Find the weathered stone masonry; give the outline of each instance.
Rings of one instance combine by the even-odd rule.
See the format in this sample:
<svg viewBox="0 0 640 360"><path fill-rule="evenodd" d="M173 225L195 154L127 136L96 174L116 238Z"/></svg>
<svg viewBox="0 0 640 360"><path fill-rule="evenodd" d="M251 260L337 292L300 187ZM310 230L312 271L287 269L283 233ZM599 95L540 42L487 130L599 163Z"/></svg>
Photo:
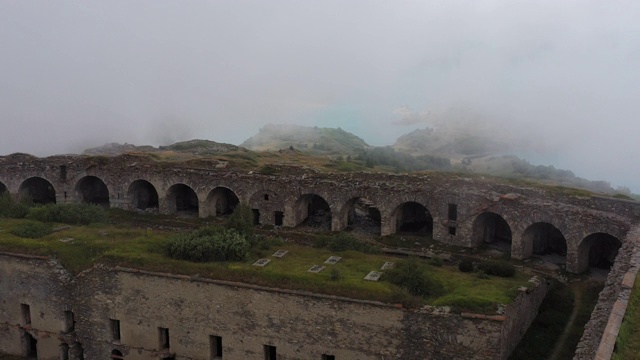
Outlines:
<svg viewBox="0 0 640 360"><path fill-rule="evenodd" d="M18 154L0 158L0 191L7 191L16 198L28 195L38 202L88 202L128 209L158 209L162 213L189 211L204 217L228 213L241 201L253 207L258 223L292 227L301 223L318 207L325 206L331 217L331 230L338 231L347 227L357 199L366 199L379 214L381 236L393 234L403 224L418 220L437 241L474 248L483 242L509 241L513 258L524 259L535 253L551 250L566 255L567 271L578 273L586 270L590 264L604 259L612 262L631 224L640 220L640 207L639 203L605 198L580 198L522 185L511 185L490 180L438 173L422 175L394 175L374 173L329 174L296 167L281 167L277 175L263 175L214 167L190 168L184 164L155 163L142 156L98 157L60 156L44 158Z"/></svg>
<svg viewBox="0 0 640 360"><path fill-rule="evenodd" d="M0 309L0 352L23 355L28 349L25 343L26 332L35 339L38 358L48 360L67 358L72 360L109 358L112 353L127 359L171 358L180 359L213 359L211 337L220 337L224 359L265 359L264 345L275 347L279 359L321 359L323 354L342 359L505 359L530 322L547 290L546 281L533 283L528 291L523 291L507 309L505 316L488 316L469 314L451 314L437 308L406 310L379 303L183 276L145 272L131 269L96 267L75 276L70 275L54 261L46 258L0 254L0 291L2 298ZM31 323L26 325L20 304L30 306ZM168 333L168 348L163 349L162 330ZM72 330L66 316L72 313L74 321ZM114 322L118 327L117 335L113 330Z"/></svg>

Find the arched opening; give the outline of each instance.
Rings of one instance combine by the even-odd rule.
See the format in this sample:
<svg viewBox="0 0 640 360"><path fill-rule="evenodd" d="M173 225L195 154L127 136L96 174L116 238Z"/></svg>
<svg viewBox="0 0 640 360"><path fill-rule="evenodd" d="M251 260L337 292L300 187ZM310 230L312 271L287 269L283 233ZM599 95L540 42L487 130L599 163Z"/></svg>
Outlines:
<svg viewBox="0 0 640 360"><path fill-rule="evenodd" d="M1 182L0 183L0 196L1 196L6 192L8 192L8 190L6 186Z"/></svg>
<svg viewBox="0 0 640 360"><path fill-rule="evenodd" d="M433 220L429 212L425 206L416 202L405 202L397 207L392 214L396 221L396 232L412 233L427 234L432 236L433 230Z"/></svg>
<svg viewBox="0 0 640 360"><path fill-rule="evenodd" d="M167 192L167 200L169 213L171 214L198 215L199 211L199 203L197 195L191 187L183 184L176 184L169 188Z"/></svg>
<svg viewBox="0 0 640 360"><path fill-rule="evenodd" d="M109 192L105 183L100 178L93 176L85 176L76 183L76 193L81 202L85 203L94 204L106 207L109 207Z"/></svg>
<svg viewBox="0 0 640 360"><path fill-rule="evenodd" d="M347 229L368 234L380 235L381 229L381 215L379 210L372 201L364 198L353 198L346 203L342 209L341 216L346 222Z"/></svg>
<svg viewBox="0 0 640 360"><path fill-rule="evenodd" d="M582 261L588 265L588 267L609 270L613 265L618 252L622 245L621 241L617 238L607 233L595 233L584 238L580 245L579 254L587 258Z"/></svg>
<svg viewBox="0 0 640 360"><path fill-rule="evenodd" d="M207 202L209 209L209 215L214 216L222 216L231 214L239 203L239 200L237 196L233 191L228 188L224 187L216 187L211 191L207 197Z"/></svg>
<svg viewBox="0 0 640 360"><path fill-rule="evenodd" d="M117 359L121 360L124 359L123 353L120 351L116 349L113 349L111 353L110 359Z"/></svg>
<svg viewBox="0 0 640 360"><path fill-rule="evenodd" d="M331 228L331 211L328 202L321 196L314 194L305 194L298 199L294 210L295 212L296 224L300 224L303 223L308 226L328 230Z"/></svg>
<svg viewBox="0 0 640 360"><path fill-rule="evenodd" d="M145 180L136 180L129 185L128 192L128 196L130 200L131 205L136 209L142 210L153 209L157 209L159 205L158 193L153 185L149 182Z"/></svg>
<svg viewBox="0 0 640 360"><path fill-rule="evenodd" d="M501 216L492 212L484 212L476 217L473 223L473 231L472 238L474 244L479 245L483 243L487 243L493 246L510 252L512 240L512 231L505 219Z"/></svg>
<svg viewBox="0 0 640 360"><path fill-rule="evenodd" d="M555 260L563 263L566 261L567 247L566 239L565 238L561 231L551 224L543 222L539 222L531 225L524 231L523 236L524 243L531 247L533 254L540 255L554 255L562 257Z"/></svg>
<svg viewBox="0 0 640 360"><path fill-rule="evenodd" d="M19 196L20 200L30 199L33 203L38 204L56 203L56 194L53 185L48 181L40 177L31 177L22 183L19 188Z"/></svg>

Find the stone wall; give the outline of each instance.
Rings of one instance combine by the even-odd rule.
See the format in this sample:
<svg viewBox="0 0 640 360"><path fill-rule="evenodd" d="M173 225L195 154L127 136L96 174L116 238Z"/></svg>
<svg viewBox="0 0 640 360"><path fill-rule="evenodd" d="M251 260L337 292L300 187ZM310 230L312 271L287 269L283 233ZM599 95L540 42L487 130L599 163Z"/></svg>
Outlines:
<svg viewBox="0 0 640 360"><path fill-rule="evenodd" d="M614 347L620 323L624 314L631 289L640 265L640 226L635 226L628 234L619 252L614 265L608 275L605 286L599 295L598 301L586 326L576 352L574 360L588 360L595 359L602 360L609 359ZM612 330L610 325L614 326Z"/></svg>
<svg viewBox="0 0 640 360"><path fill-rule="evenodd" d="M43 258L1 254L0 259L0 292L2 296L0 307L0 353L25 354L24 332L28 332L36 339L39 359L59 359L61 352L68 352L70 360L108 358L114 350L120 351L126 359L162 358L175 355L175 359L211 359L211 336L221 337L224 359L264 359L264 346L274 346L279 359L320 359L322 354L332 355L339 359L504 359L530 320L545 288L522 293L502 317L467 314L453 314L441 308L403 309L379 303L183 276L145 272L133 269L107 268L99 265L76 276L71 276L54 261ZM30 304L32 324L25 324L20 312L20 304ZM168 329L170 348L162 349L163 329ZM75 324L71 330L66 314L73 313ZM119 339L114 339L114 320L118 321Z"/></svg>

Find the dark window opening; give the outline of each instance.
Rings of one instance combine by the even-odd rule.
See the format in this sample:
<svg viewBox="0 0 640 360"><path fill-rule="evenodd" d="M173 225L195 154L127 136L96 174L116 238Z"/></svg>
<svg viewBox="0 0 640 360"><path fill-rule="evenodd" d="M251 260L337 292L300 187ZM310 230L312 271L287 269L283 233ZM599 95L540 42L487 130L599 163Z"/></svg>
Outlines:
<svg viewBox="0 0 640 360"><path fill-rule="evenodd" d="M66 165L62 165L59 167L60 171L60 180L67 180L67 167Z"/></svg>
<svg viewBox="0 0 640 360"><path fill-rule="evenodd" d="M211 360L212 359L213 360L222 359L222 353L223 355L222 346L222 338L219 336L210 336Z"/></svg>
<svg viewBox="0 0 640 360"><path fill-rule="evenodd" d="M280 211L275 211L274 213L275 223L274 221L275 226L282 226L283 224L284 213Z"/></svg>
<svg viewBox="0 0 640 360"><path fill-rule="evenodd" d="M335 356L333 355L322 354L322 355L321 359L324 360L335 360Z"/></svg>
<svg viewBox="0 0 640 360"><path fill-rule="evenodd" d="M264 194L264 200L267 201L269 200L269 195L268 194Z"/></svg>
<svg viewBox="0 0 640 360"><path fill-rule="evenodd" d="M159 336L159 340L160 348L163 349L168 349L170 348L169 329L160 327L158 328Z"/></svg>
<svg viewBox="0 0 640 360"><path fill-rule="evenodd" d="M120 341L121 337L120 328L120 320L110 319L110 326L112 338L113 341Z"/></svg>
<svg viewBox="0 0 640 360"><path fill-rule="evenodd" d="M121 360L124 359L123 353L120 351L116 349L113 349L111 353L111 359L117 359Z"/></svg>
<svg viewBox="0 0 640 360"><path fill-rule="evenodd" d="M264 352L265 360L276 360L277 358L276 347L274 346L268 345L264 345Z"/></svg>
<svg viewBox="0 0 640 360"><path fill-rule="evenodd" d="M37 340L30 334L26 332L24 332L24 342L26 349L25 348L26 357L30 359L36 359L38 358L37 349Z"/></svg>
<svg viewBox="0 0 640 360"><path fill-rule="evenodd" d="M456 235L456 227L451 227L451 225L448 229L449 231L449 235Z"/></svg>
<svg viewBox="0 0 640 360"><path fill-rule="evenodd" d="M74 331L75 329L75 324L74 313L71 311L64 311L65 330L63 331L66 333L70 333Z"/></svg>
<svg viewBox="0 0 640 360"><path fill-rule="evenodd" d="M68 192L64 191L64 199L68 198L67 197L67 193Z"/></svg>
<svg viewBox="0 0 640 360"><path fill-rule="evenodd" d="M457 204L448 204L448 219L452 221L457 221L457 215L458 217L457 210Z"/></svg>
<svg viewBox="0 0 640 360"><path fill-rule="evenodd" d="M253 217L253 224L255 225L259 225L260 223L260 213L259 209L252 209Z"/></svg>
<svg viewBox="0 0 640 360"><path fill-rule="evenodd" d="M60 346L60 360L69 360L69 347L66 343L62 343Z"/></svg>
<svg viewBox="0 0 640 360"><path fill-rule="evenodd" d="M22 304L20 305L21 311L23 324L25 325L29 325L31 324L31 320L30 307L28 304Z"/></svg>

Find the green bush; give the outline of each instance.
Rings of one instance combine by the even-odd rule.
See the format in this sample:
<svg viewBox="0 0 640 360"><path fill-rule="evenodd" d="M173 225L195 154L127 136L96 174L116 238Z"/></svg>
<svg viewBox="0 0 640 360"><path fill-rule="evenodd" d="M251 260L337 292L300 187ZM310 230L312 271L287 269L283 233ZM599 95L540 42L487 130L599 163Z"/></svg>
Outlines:
<svg viewBox="0 0 640 360"><path fill-rule="evenodd" d="M472 261L466 259L461 261L460 262L458 265L459 270L466 273L471 272L475 269L474 268Z"/></svg>
<svg viewBox="0 0 640 360"><path fill-rule="evenodd" d="M379 249L377 247L365 242L360 241L351 235L341 232L331 237L328 241L327 246L330 250L338 252L350 250L360 251L366 253L373 253L378 252Z"/></svg>
<svg viewBox="0 0 640 360"><path fill-rule="evenodd" d="M27 218L44 222L56 222L68 224L73 224L86 225L94 223L104 223L108 222L108 216L104 207L92 204L45 204L47 205L37 206L30 209Z"/></svg>
<svg viewBox="0 0 640 360"><path fill-rule="evenodd" d="M429 272L428 268L421 262L415 259L411 258L397 263L396 266L385 274L386 280L405 289L412 295L425 297L441 295L444 291L443 285L433 278Z"/></svg>
<svg viewBox="0 0 640 360"><path fill-rule="evenodd" d="M23 238L28 238L35 239L43 237L50 234L52 231L51 225L40 222L28 221L30 222L19 223L12 231L12 233L17 236Z"/></svg>
<svg viewBox="0 0 640 360"><path fill-rule="evenodd" d="M166 253L171 258L196 262L219 261L239 261L247 259L249 248L249 242L240 234L236 231L232 229L221 230L214 227L206 227L194 231L190 233L174 235L166 245Z"/></svg>
<svg viewBox="0 0 640 360"><path fill-rule="evenodd" d="M23 196L19 202L16 202L13 200L8 192L4 192L0 197L0 217L19 218L24 218L28 214L29 210L33 205L31 198L27 196Z"/></svg>
<svg viewBox="0 0 640 360"><path fill-rule="evenodd" d="M428 264L436 267L440 267L443 265L443 261L440 257L434 256L428 260Z"/></svg>
<svg viewBox="0 0 640 360"><path fill-rule="evenodd" d="M515 274L515 267L511 264L507 262L501 261L483 261L478 265L478 269L481 270L488 275L493 275L501 277L513 277Z"/></svg>
<svg viewBox="0 0 640 360"><path fill-rule="evenodd" d="M314 242L313 246L316 248L325 248L328 246L329 242L331 239L330 237L321 235L322 236L317 236Z"/></svg>
<svg viewBox="0 0 640 360"><path fill-rule="evenodd" d="M234 210L232 214L228 219L226 226L228 229L232 229L236 230L239 234L243 235L247 239L251 239L254 234L253 211L248 205L244 204L239 204Z"/></svg>

